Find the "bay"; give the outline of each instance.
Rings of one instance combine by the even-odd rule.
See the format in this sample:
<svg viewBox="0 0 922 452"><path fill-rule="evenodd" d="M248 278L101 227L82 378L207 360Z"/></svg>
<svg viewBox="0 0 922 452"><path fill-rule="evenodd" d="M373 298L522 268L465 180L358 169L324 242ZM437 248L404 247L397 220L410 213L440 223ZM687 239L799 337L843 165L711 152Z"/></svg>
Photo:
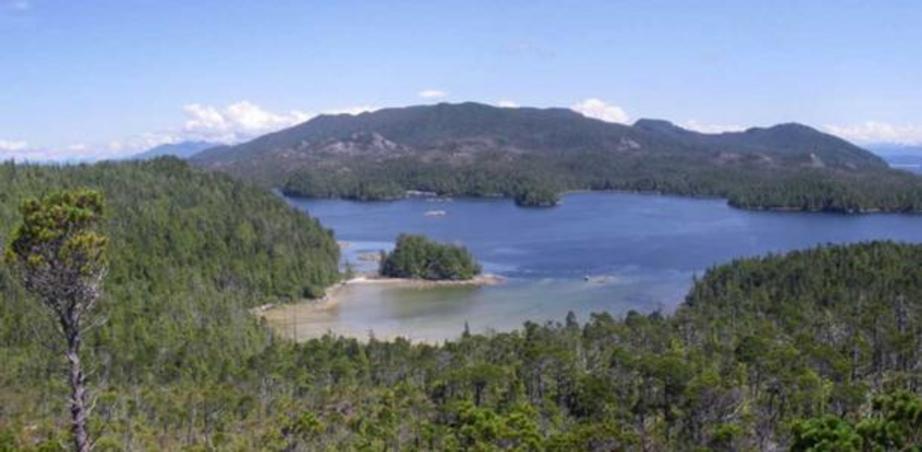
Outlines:
<svg viewBox="0 0 922 452"><path fill-rule="evenodd" d="M337 240L345 242L344 260L361 270L372 270L376 263L360 259L363 255L389 249L400 233L420 233L440 241L464 244L489 272L507 278L505 283L499 286L416 288L375 285L350 285L337 293L337 304L321 310L301 304L286 311L287 322L282 330L300 339L332 333L365 338L372 334L380 338L406 337L415 340L436 341L458 336L467 324L472 332L506 331L528 322L562 321L570 310L582 321L594 312L608 312L616 316L631 310L647 313L655 311L670 312L682 301L696 274L701 275L709 267L738 258L805 248L825 243L844 243L883 239L922 243L922 216L894 214L855 215L749 211L730 208L724 200L623 193L569 193L560 206L548 209L524 209L505 199L459 199L415 198L389 202L368 202L288 198L292 205L307 212L335 231Z"/></svg>

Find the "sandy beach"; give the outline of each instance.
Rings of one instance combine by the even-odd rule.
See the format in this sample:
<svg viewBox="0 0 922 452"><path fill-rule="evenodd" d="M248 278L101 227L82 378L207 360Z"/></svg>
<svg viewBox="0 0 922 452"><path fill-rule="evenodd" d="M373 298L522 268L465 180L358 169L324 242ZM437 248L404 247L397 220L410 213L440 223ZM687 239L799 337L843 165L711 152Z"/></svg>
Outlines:
<svg viewBox="0 0 922 452"><path fill-rule="evenodd" d="M490 274L482 274L468 280L446 280L434 281L418 279L392 278L363 275L338 283L328 288L324 297L316 300L310 300L302 302L276 305L264 305L250 310L255 315L264 319L277 331L284 334L289 330L292 317L296 311L300 323L310 324L313 317L319 319L325 316L342 301L338 295L346 287L360 285L383 285L394 287L425 289L450 286L490 286L502 284L506 280L502 276ZM302 338L300 333L296 339Z"/></svg>

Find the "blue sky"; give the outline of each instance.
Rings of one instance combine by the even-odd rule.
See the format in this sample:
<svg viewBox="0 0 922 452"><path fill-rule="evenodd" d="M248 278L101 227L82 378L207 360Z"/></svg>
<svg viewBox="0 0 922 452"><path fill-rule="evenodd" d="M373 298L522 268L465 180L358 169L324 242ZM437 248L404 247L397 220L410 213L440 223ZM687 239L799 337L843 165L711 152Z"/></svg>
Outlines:
<svg viewBox="0 0 922 452"><path fill-rule="evenodd" d="M665 118L690 127L712 131L792 121L802 122L860 141L922 142L922 2L916 1L513 1L344 1L0 0L0 158L111 157L158 143L186 139L236 140L296 123L317 114L444 101L475 101L533 106L573 106L589 115L627 123L642 117Z"/></svg>

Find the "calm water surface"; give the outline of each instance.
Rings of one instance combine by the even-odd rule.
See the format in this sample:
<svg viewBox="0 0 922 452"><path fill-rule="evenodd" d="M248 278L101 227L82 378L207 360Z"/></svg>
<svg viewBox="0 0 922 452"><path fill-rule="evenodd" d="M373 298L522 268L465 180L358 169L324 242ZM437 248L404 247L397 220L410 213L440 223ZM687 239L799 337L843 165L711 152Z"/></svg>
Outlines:
<svg viewBox="0 0 922 452"><path fill-rule="evenodd" d="M562 320L571 309L583 321L593 312L607 311L617 315L632 309L644 312L673 310L682 300L695 274L702 274L708 267L740 257L787 251L830 242L841 243L877 239L922 242L922 216L888 214L853 216L832 214L755 212L732 209L723 201L618 193L582 193L565 196L562 206L550 209L522 209L507 200L463 199L450 200L412 199L392 202L366 203L337 200L288 199L292 204L320 219L324 225L334 229L338 240L348 242L343 258L363 270L377 265L359 260L360 254L390 248L399 233L421 233L438 240L467 245L486 270L509 278L504 285L491 287L418 289L362 285L350 286L340 293L341 304L322 313L299 316L293 309L289 326L296 337L313 337L328 332L363 337L373 332L376 337L402 336L420 340L436 340L458 336L467 321L472 331L510 330L527 321ZM425 216L433 209L446 211L444 216Z"/></svg>

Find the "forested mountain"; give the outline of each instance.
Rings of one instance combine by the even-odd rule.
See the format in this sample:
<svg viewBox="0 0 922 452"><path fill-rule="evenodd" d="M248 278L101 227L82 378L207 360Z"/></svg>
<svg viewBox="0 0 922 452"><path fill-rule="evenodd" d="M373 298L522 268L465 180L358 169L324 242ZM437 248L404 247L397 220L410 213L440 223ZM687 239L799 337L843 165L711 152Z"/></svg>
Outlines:
<svg viewBox="0 0 922 452"><path fill-rule="evenodd" d="M502 108L470 103L385 109L358 115L319 116L305 123L234 146L223 146L203 151L192 159L195 163L295 195L373 200L402 197L406 190L423 190L445 195L506 196L522 200L523 205L553 205L556 192L579 189L648 191L700 196L726 196L735 207L842 211L922 211L922 179L890 168L878 156L838 138L796 123L720 134L705 134L683 129L666 121L641 119L631 126L594 120L567 109Z"/></svg>
<svg viewBox="0 0 922 452"><path fill-rule="evenodd" d="M216 146L215 143L204 141L185 141L177 143L171 143L159 145L134 155L129 159L138 160L146 160L158 157L171 156L186 159L202 151Z"/></svg>

